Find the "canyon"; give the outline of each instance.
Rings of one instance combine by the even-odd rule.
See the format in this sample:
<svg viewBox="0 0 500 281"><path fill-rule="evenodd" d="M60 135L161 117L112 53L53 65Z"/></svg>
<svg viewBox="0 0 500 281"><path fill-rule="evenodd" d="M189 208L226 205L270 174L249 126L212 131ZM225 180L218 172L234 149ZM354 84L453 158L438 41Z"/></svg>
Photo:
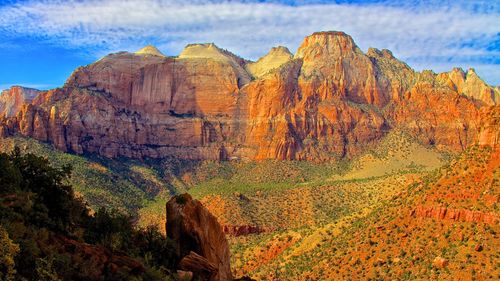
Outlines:
<svg viewBox="0 0 500 281"><path fill-rule="evenodd" d="M16 147L45 157L57 167L74 166L73 175L68 181L93 211L104 207L132 215L134 227L147 230L154 226L158 234L171 240L176 259L171 276L177 280L233 280L302 280L377 279L486 280L498 275L496 260L499 248L500 106L500 89L484 82L473 69L454 68L448 72L416 71L386 50L370 48L364 53L349 35L336 31L314 33L306 37L295 53L282 46L275 47L257 61L246 60L211 43L187 45L177 57L168 56L153 46L147 46L134 53L122 52L110 54L91 64L77 68L60 88L43 91L15 86L0 95L0 149L6 152ZM139 275L147 271L147 259L137 260L99 246L56 236L58 250L62 253L69 249L76 258L87 255L99 274L125 269Z"/></svg>

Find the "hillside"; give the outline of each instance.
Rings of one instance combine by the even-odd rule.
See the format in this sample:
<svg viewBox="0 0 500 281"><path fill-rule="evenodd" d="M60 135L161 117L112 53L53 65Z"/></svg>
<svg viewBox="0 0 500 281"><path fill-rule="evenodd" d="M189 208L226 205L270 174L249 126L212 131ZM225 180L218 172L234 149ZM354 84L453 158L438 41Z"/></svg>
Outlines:
<svg viewBox="0 0 500 281"><path fill-rule="evenodd" d="M349 217L312 232L299 233L301 239L297 239L268 264L258 269L264 277L275 274L275 268L282 279L300 279L327 280L348 278L371 279L381 279L490 280L498 279L498 233L499 229L498 192L498 179L499 153L488 148L473 147L456 159L451 165L412 184L406 185L397 193L360 218ZM258 242L256 248L279 244L285 237L294 237L295 232L286 232L281 234L269 236ZM470 175L482 177L480 181L468 181ZM311 247L311 240L316 242Z"/></svg>
<svg viewBox="0 0 500 281"><path fill-rule="evenodd" d="M372 188L376 190L371 196L354 202L357 207L341 216L331 218L329 224L309 223L304 226L256 236L238 237L233 239L233 263L236 271L240 274L252 273L259 281L275 278L289 280L313 280L364 279L496 280L500 273L498 266L498 238L500 215L498 207L500 152L494 141L486 145L469 147L465 152L453 157L450 163L435 170L417 169L406 175L412 177L403 178L391 184L390 178L366 179L365 192ZM490 110L488 116L495 116L483 126L498 136L498 106ZM331 194L320 201L325 205L315 205L315 210L331 206L350 206L345 203L354 201L344 199L340 202L329 203L328 199L334 198ZM361 169L368 175L370 164ZM355 164L353 169L343 175L348 175L357 169ZM380 166L385 164L379 162L383 157L375 160ZM370 151L369 155L381 155ZM373 166L378 174L379 167ZM387 164L395 162L386 159ZM306 202L315 202L309 198ZM391 153L397 157L398 153Z"/></svg>
<svg viewBox="0 0 500 281"><path fill-rule="evenodd" d="M18 147L8 153L0 153L0 242L1 246L0 257L0 279L7 280L164 280L173 278L179 257L176 253L175 239L171 239L161 235L156 228L138 229L132 223L132 217L114 211L110 211L103 207L93 213L88 209L86 203L76 196L71 186L66 183L71 174L70 166L53 167L48 160L30 153L22 153Z"/></svg>
<svg viewBox="0 0 500 281"><path fill-rule="evenodd" d="M20 137L2 139L1 146L3 151L8 151L15 145L32 152L47 156L55 165L73 164L74 171L70 181L78 192L96 210L101 206L114 207L137 215L139 225L156 225L163 229L165 223L164 206L172 194L187 191L199 199L217 218L230 238L233 272L238 276L249 275L259 280L277 275L286 279L307 278L327 280L357 271L361 278L383 276L422 277L424 265L432 262L436 254L446 259L450 265L440 271L432 268L424 274L443 274L444 278L455 272L460 272L460 266L451 265L450 247L450 240L446 240L432 251L411 253L415 258L426 262L414 267L409 260L403 261L400 244L387 244L387 241L400 241L391 235L403 235L409 245L426 245L434 239L428 233L437 233L450 239L454 235L475 237L471 231L483 231L481 248L497 246L488 244L496 239L486 233L492 226L495 234L495 225L466 221L462 222L446 219L432 222L437 206L444 206L459 213L472 208L480 213L498 215L497 205L498 197L498 152L488 148L496 143L496 112L493 108L484 114L480 139L489 145L485 147L474 146L458 156L437 150L431 146L423 146L406 132L393 132L351 161L341 160L319 164L302 161L235 162L154 160L110 159L94 155L79 156L63 153L37 141ZM496 253L481 250L475 257L479 262L490 257ZM357 247L360 242L374 248L369 253L364 247ZM494 266L490 263L484 272L495 273ZM360 261L344 260L346 256L360 257ZM386 269L391 264L399 263L398 270ZM342 266L338 273L331 262ZM468 249L470 243L459 247ZM387 229L400 229L393 232Z"/></svg>
<svg viewBox="0 0 500 281"><path fill-rule="evenodd" d="M164 195L169 198L172 194L177 193L174 187L161 179L157 172L150 165L132 160L124 161L109 159L93 155L86 157L64 153L56 150L49 145L41 143L35 140L21 137L0 139L0 151L9 152L16 146L27 152L46 157L52 164L58 167L65 165L71 165L73 169L72 176L68 181L73 187L76 193L84 198L95 211L101 206L133 214L158 196Z"/></svg>

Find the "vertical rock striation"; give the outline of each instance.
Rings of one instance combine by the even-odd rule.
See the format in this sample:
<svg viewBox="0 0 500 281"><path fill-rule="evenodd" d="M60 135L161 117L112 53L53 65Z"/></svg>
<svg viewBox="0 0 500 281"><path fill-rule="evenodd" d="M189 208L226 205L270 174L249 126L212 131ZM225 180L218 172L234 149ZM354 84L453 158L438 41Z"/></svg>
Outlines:
<svg viewBox="0 0 500 281"><path fill-rule="evenodd" d="M60 150L78 153L90 152L112 157L121 156L137 158L150 157L156 158L172 156L179 158L203 160L250 159L291 159L318 161L354 155L395 128L404 130L418 138L421 142L442 148L463 149L475 141L479 132L481 108L498 102L499 91L483 82L472 69L466 72L458 68L446 73L436 74L430 71L416 72L393 56L390 51L371 48L364 54L350 36L342 32L318 32L306 37L294 56L284 47L276 47L256 62L250 62L212 44L189 44L178 57L166 57L154 47L148 46L135 53L122 52L109 55L90 65L78 68L69 78L63 88L42 92L34 98L16 102L16 98L4 97L17 108L0 119L1 131L4 135L17 133L51 143Z"/></svg>

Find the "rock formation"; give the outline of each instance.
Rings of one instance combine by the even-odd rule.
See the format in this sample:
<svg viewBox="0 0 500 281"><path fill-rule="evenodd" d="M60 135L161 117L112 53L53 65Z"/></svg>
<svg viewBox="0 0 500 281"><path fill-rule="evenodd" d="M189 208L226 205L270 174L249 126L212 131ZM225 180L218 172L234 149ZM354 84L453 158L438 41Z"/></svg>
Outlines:
<svg viewBox="0 0 500 281"><path fill-rule="evenodd" d="M135 54L142 55L152 55L157 56L164 57L166 56L154 46L150 45L148 45L135 52Z"/></svg>
<svg viewBox="0 0 500 281"><path fill-rule="evenodd" d="M432 218L440 220L447 220L469 222L473 222L484 223L493 225L499 223L499 219L495 213L486 213L479 211L474 211L462 209L453 209L444 207L422 206L418 206L413 210L412 210L410 215L415 217L428 218Z"/></svg>
<svg viewBox="0 0 500 281"><path fill-rule="evenodd" d="M23 104L30 103L40 92L39 90L18 86L14 86L9 89L5 90L0 93L0 116L11 117L16 116Z"/></svg>
<svg viewBox="0 0 500 281"><path fill-rule="evenodd" d="M131 279L135 277L140 277L146 270L140 262L130 257L123 254L110 252L110 250L102 246L92 245L76 241L60 235L56 235L50 238L52 245L55 250L65 254L70 258L72 263L75 268L85 268L92 269L85 272L86 276L85 277L86 280L103 280L104 276L111 275L109 276L117 275L117 272L126 273ZM77 281L82 276L75 276Z"/></svg>
<svg viewBox="0 0 500 281"><path fill-rule="evenodd" d="M464 95L469 96L482 101L489 105L493 105L500 101L500 92L495 88L489 86L483 81L478 76L473 68L470 68L466 73L460 68L455 68L451 71L446 73L442 73L437 76L437 80L442 83L448 86L452 90Z"/></svg>
<svg viewBox="0 0 500 281"><path fill-rule="evenodd" d="M136 158L151 157L155 158L173 156L178 158L202 160L251 159L293 159L317 161L354 155L371 143L377 142L388 131L396 128L405 130L417 137L422 143L460 150L476 141L479 132L481 107L497 103L499 91L485 84L471 69L466 73L456 68L448 73L436 74L430 71L416 72L393 56L389 50L369 49L366 54L360 50L349 35L341 32L318 32L306 37L293 57L285 47L273 48L267 55L255 62L250 62L212 44L190 44L176 57L166 57L154 47L148 46L135 53L122 52L109 55L92 64L75 70L62 88L44 92L9 115L0 119L1 134L17 133L51 143L60 150L78 153L91 152L110 157L122 156Z"/></svg>
<svg viewBox="0 0 500 281"><path fill-rule="evenodd" d="M197 200L193 200L189 194L175 196L166 204L166 211L167 217L166 226L167 236L175 241L177 250L177 254L180 258L180 269L193 272L196 278L203 280L219 281L232 280L232 275L230 267L230 256L228 243L222 228L215 217Z"/></svg>
<svg viewBox="0 0 500 281"><path fill-rule="evenodd" d="M478 144L483 146L487 145L492 147L493 149L497 149L500 142L500 105L496 105L488 108L483 108L481 111L481 123L480 128L481 126L480 132L478 138Z"/></svg>
<svg viewBox="0 0 500 281"><path fill-rule="evenodd" d="M279 47L275 47L270 50L270 52L256 62L247 64L246 68L250 74L254 77L260 77L266 74L270 71L274 69L278 68L293 58L293 55L286 47L280 46Z"/></svg>

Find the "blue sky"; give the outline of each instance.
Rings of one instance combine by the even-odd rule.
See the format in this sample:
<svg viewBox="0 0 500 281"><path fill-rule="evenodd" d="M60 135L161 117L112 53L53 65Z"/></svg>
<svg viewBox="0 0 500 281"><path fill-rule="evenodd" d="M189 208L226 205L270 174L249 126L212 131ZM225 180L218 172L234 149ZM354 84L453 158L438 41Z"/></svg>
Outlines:
<svg viewBox="0 0 500 281"><path fill-rule="evenodd" d="M0 1L0 90L13 85L21 85L43 89L61 86L76 67L88 64L111 52L123 50L134 51L147 44L154 44L167 55L177 55L187 43L212 42L243 57L254 60L265 54L272 46L285 45L294 53L304 37L315 31L330 30L341 30L351 35L364 52L370 47L386 48L417 70L431 69L437 72L450 70L454 66L475 68L479 75L492 85L500 85L500 0L414 1L359 0L319 1L262 1L152 0L64 1L60 0L20 1Z"/></svg>

